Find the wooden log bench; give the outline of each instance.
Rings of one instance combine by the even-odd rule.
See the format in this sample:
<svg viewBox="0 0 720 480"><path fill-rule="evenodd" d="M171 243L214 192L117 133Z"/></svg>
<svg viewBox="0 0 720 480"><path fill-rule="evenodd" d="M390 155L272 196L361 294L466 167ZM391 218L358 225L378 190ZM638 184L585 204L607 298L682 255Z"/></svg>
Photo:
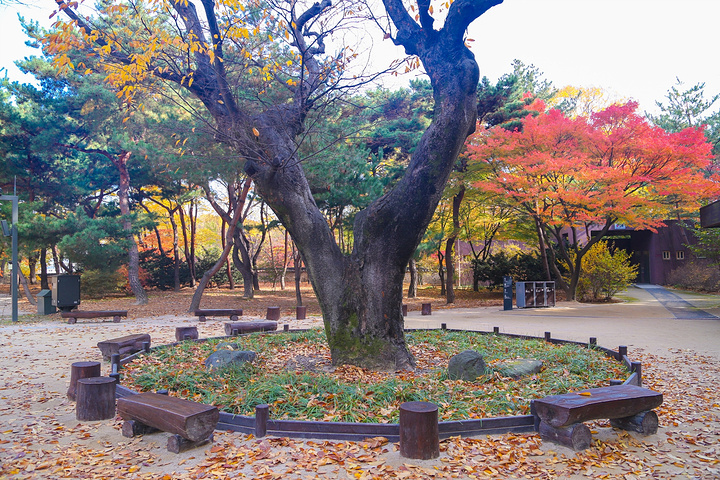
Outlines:
<svg viewBox="0 0 720 480"><path fill-rule="evenodd" d="M149 334L132 334L122 337L101 341L97 345L101 352L105 361L109 361L113 354L119 354L121 357L131 355L144 349L144 343L150 344L151 338Z"/></svg>
<svg viewBox="0 0 720 480"><path fill-rule="evenodd" d="M551 396L533 401L534 414L540 419L539 432L542 438L566 446L575 450L582 450L589 447L592 439L590 429L581 422L598 419L610 419L611 425L616 428L634 431L648 435L656 433L658 426L658 416L652 410L663 403L663 394L630 384L589 389L579 392Z"/></svg>
<svg viewBox="0 0 720 480"><path fill-rule="evenodd" d="M194 311L194 315L198 317L200 322L205 322L208 317L221 316L228 316L231 321L237 321L243 314L243 309L198 309Z"/></svg>
<svg viewBox="0 0 720 480"><path fill-rule="evenodd" d="M277 329L277 321L244 321L242 322L226 322L224 326L225 334L228 336L234 336L242 334L258 332L273 331Z"/></svg>
<svg viewBox="0 0 720 480"><path fill-rule="evenodd" d="M219 411L217 407L156 393L147 392L117 399L117 412L125 421L122 427L123 436L130 437L160 431L171 433L167 443L167 451L177 453L212 442L213 434L219 419Z"/></svg>
<svg viewBox="0 0 720 480"><path fill-rule="evenodd" d="M75 310L76 311L64 311L60 314L62 318L67 318L67 322L70 324L75 324L77 319L112 318L113 323L118 323L121 321L121 317L127 317L127 311L79 311Z"/></svg>

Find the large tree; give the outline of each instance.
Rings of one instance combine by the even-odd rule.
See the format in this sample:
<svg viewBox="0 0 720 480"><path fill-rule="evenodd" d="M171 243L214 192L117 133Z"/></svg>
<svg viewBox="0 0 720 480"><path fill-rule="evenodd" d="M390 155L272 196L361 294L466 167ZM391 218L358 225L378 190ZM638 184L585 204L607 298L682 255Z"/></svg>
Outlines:
<svg viewBox="0 0 720 480"><path fill-rule="evenodd" d="M326 221L313 198L298 153L298 143L311 110L328 99L339 87L348 55L325 55L325 40L358 10L367 18L367 5L340 3L334 8L329 0L312 4L268 2L260 8L249 5L240 9L236 2L197 1L204 15L200 16L193 1L102 2L100 14L105 27L96 28L92 20L78 16L69 3L55 1L80 29L64 26L48 37L49 51L62 69L75 67L64 54L67 48L84 48L103 59L108 81L124 86L120 91L129 99L146 78L153 76L190 91L202 103L213 120L217 139L230 144L245 161L245 171L288 231L301 251L322 310L332 361L382 369L412 368L415 362L405 343L401 308L404 271L431 218L460 149L476 123L476 89L480 73L476 60L465 44L466 31L471 22L502 0L456 0L444 13L444 21L434 18L429 1L420 0L410 13L401 0L383 0L387 16L369 11L389 39L416 58L431 80L435 107L432 124L425 131L403 176L391 190L355 216L353 251L345 255L338 246ZM127 22L128 17L142 14L144 22ZM125 24L136 26L133 32L123 31ZM259 85L252 96L248 89Z"/></svg>

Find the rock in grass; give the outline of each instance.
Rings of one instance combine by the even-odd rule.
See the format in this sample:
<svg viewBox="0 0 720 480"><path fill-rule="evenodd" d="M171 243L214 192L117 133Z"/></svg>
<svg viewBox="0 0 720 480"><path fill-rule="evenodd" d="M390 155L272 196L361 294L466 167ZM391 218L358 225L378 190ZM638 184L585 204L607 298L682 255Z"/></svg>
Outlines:
<svg viewBox="0 0 720 480"><path fill-rule="evenodd" d="M449 360L448 367L448 378L455 380L475 381L479 377L485 375L486 371L486 366L482 355L476 351L470 350L466 350L454 356Z"/></svg>
<svg viewBox="0 0 720 480"><path fill-rule="evenodd" d="M534 359L517 359L513 360L507 360L500 362L493 367L501 376L516 379L529 375L537 373L541 371L543 365L542 361Z"/></svg>
<svg viewBox="0 0 720 480"><path fill-rule="evenodd" d="M222 349L238 351L242 350L242 348L240 344L231 342L222 342L217 344L216 349L216 350L220 350Z"/></svg>
<svg viewBox="0 0 720 480"><path fill-rule="evenodd" d="M220 349L211 354L205 361L206 369L210 371L230 365L247 363L254 361L257 355L254 351L235 351L227 349Z"/></svg>

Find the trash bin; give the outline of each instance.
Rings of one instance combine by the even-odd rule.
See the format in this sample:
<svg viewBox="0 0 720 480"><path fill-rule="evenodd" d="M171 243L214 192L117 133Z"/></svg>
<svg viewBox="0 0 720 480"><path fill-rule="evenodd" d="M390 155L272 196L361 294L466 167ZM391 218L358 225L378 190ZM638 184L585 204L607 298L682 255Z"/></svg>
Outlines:
<svg viewBox="0 0 720 480"><path fill-rule="evenodd" d="M43 315L47 315L51 314L56 313L56 309L52 303L52 294L51 290L43 289L38 293L37 298L37 313Z"/></svg>
<svg viewBox="0 0 720 480"><path fill-rule="evenodd" d="M51 275L52 285L52 305L63 311L69 311L79 306L80 302L80 275L67 274Z"/></svg>

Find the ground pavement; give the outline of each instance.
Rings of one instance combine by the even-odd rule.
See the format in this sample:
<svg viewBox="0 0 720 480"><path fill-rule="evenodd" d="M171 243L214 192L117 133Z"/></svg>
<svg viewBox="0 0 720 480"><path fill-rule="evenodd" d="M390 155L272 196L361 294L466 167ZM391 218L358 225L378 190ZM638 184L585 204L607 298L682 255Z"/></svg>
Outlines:
<svg viewBox="0 0 720 480"><path fill-rule="evenodd" d="M420 328L446 326L490 331L497 326L503 332L543 336L549 330L554 338L583 341L596 336L600 345L614 348L627 344L631 359L642 361L647 386L663 393L666 401L658 410L661 425L657 434L646 437L611 429L606 421L592 424L595 441L591 448L580 453L540 440L536 434L500 435L469 439L453 438L441 443L441 458L429 462L401 459L396 446L379 439L358 442L300 441L276 438L256 439L251 436L218 431L214 444L177 455L165 451L166 434L160 433L134 439L121 437L118 420L82 423L75 421L74 405L65 398L71 362L101 359L96 342L132 333L149 332L155 345L174 341L174 326L196 324L202 337L222 336L223 320L201 324L191 317L167 316L128 319L119 324L92 322L69 325L58 321L0 326L0 478L166 478L277 478L290 479L315 478L527 478L720 479L720 397L716 389L720 371L720 318L720 298L676 293L650 286L627 290L624 303L597 305L564 302L553 308L502 311L500 307L436 310L428 317L410 311L406 326ZM318 318L300 322L287 318L293 329L320 323Z"/></svg>

